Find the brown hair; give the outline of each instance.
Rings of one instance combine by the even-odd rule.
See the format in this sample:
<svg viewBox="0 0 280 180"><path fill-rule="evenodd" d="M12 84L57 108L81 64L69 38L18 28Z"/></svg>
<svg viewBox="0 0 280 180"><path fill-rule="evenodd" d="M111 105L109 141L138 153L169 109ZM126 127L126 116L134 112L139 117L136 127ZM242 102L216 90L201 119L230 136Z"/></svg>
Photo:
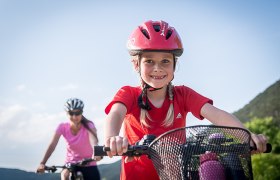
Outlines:
<svg viewBox="0 0 280 180"><path fill-rule="evenodd" d="M93 125L93 122L89 120L83 116L82 115L82 119L81 122L84 127L96 138L96 139L98 143L98 138L96 132L95 132L89 127L89 123L92 123Z"/></svg>

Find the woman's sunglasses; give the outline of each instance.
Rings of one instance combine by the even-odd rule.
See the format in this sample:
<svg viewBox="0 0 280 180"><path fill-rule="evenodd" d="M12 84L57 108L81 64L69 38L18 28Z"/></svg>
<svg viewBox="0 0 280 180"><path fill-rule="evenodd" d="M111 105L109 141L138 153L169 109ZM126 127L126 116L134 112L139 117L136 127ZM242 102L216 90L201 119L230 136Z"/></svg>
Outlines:
<svg viewBox="0 0 280 180"><path fill-rule="evenodd" d="M68 114L71 116L76 115L74 116L78 116L82 114L83 112L82 111L78 111L74 112L73 111L69 111Z"/></svg>

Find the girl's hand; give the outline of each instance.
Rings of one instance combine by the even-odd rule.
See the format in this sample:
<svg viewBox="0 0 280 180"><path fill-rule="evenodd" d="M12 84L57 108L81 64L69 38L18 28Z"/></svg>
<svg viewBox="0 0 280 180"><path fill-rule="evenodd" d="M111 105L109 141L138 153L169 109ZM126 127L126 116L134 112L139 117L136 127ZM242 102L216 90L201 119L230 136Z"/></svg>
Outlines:
<svg viewBox="0 0 280 180"><path fill-rule="evenodd" d="M251 133L251 135L254 145L257 149L257 150L252 151L252 154L262 153L266 151L267 137L265 135L261 134L257 134Z"/></svg>
<svg viewBox="0 0 280 180"><path fill-rule="evenodd" d="M45 171L45 165L44 164L40 164L38 168L37 169L36 173L44 173Z"/></svg>
<svg viewBox="0 0 280 180"><path fill-rule="evenodd" d="M127 152L128 147L128 143L127 138L118 136L110 136L112 137L108 137L105 142L105 147L110 147L110 151L107 152L107 154L109 157L113 157L115 155L121 155L126 152Z"/></svg>

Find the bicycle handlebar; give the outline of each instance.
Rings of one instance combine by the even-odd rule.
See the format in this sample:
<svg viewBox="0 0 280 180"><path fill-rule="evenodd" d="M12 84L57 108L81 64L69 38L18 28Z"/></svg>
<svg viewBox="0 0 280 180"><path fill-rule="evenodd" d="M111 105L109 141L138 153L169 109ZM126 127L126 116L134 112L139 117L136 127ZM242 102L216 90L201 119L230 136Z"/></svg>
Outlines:
<svg viewBox="0 0 280 180"><path fill-rule="evenodd" d="M155 140L156 136L150 134L146 135L139 141L134 145L129 145L126 153L122 154L122 156L134 156L149 155L150 151L150 146L153 146L153 141L159 141L163 136L170 135L177 132L187 132L186 136L188 137L184 141L180 143L168 142L165 141L164 143L172 146L177 146L181 148L183 147L187 150L193 151L192 154L201 154L207 151L212 151L221 153L221 152L225 153L237 150L241 152L248 148L248 142L243 144L234 142L234 136L228 137L225 136L226 132L228 131L236 130L236 136L240 132L246 133L246 130L239 128L230 127L214 126L191 126L193 127L180 128L172 130L163 134ZM96 156L107 156L107 151L111 151L109 147L99 146L95 146L94 151ZM266 151L263 153L270 153L272 150L272 145L268 143L266 146ZM213 131L215 130L224 131L225 134ZM250 151L256 150L256 147L250 147ZM247 132L248 136L250 134ZM190 137L192 139L187 139ZM207 139L205 142L205 138ZM195 149L195 151L192 150Z"/></svg>
<svg viewBox="0 0 280 180"><path fill-rule="evenodd" d="M220 152L231 152L233 148L234 149L238 149L241 150L246 146L245 144L225 145L219 145L221 146L213 145L207 145L207 146L192 144L185 144L184 147L188 149L195 149L193 148L199 146L202 148L197 148L196 152L192 152L195 154L201 154L207 152L205 151ZM145 145L129 145L128 147L128 151L125 153L121 155L114 155L117 156L134 156L149 155L149 146ZM109 147L101 146L94 146L94 151L96 156L107 156L107 152L111 150L110 149ZM262 153L270 153L272 150L272 146L269 142L266 146L266 151ZM256 150L256 147L250 147L250 149L251 151Z"/></svg>
<svg viewBox="0 0 280 180"><path fill-rule="evenodd" d="M45 171L48 171L53 173L57 171L57 168L61 168L64 169L62 168L72 169L73 167L80 166L84 166L88 164L89 162L94 161L96 160L91 158L87 158L85 159L84 159L78 162L74 163L66 163L65 165L61 166L45 166Z"/></svg>
<svg viewBox="0 0 280 180"><path fill-rule="evenodd" d="M129 145L128 148L127 152L121 155L115 155L118 156L135 156L148 155L149 153L149 147L146 145ZM94 152L96 156L107 156L107 152L111 150L110 149L109 147L101 146L94 146Z"/></svg>
<svg viewBox="0 0 280 180"><path fill-rule="evenodd" d="M269 143L267 143L266 146L266 151L262 153L270 153L272 150L272 145ZM255 147L250 147L250 149L251 151L256 150L258 149L254 146Z"/></svg>

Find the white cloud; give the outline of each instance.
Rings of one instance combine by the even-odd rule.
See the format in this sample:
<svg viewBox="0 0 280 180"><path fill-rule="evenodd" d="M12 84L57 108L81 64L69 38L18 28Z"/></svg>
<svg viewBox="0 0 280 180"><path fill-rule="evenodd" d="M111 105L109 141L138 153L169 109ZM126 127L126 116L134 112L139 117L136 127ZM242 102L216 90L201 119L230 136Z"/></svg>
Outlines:
<svg viewBox="0 0 280 180"><path fill-rule="evenodd" d="M67 84L58 88L60 91L65 91L74 90L78 89L78 85L71 83L69 84Z"/></svg>
<svg viewBox="0 0 280 180"><path fill-rule="evenodd" d="M26 120L24 120L17 125L15 129L15 130L8 132L8 136L11 140L15 142L27 143L31 143L40 142L48 139L49 142L49 136L53 134L57 125L58 125L61 120L65 115L62 113L58 114L51 115L47 114L36 114L32 115L30 119Z"/></svg>
<svg viewBox="0 0 280 180"><path fill-rule="evenodd" d="M34 143L42 141L49 139L50 135L52 135L57 125L61 120L65 118L65 114L63 112L56 114L47 114L33 113L23 106L19 105L13 105L6 108L0 108L0 138L5 138L5 142L9 142L8 146L14 144L20 144L22 143L27 144Z"/></svg>
<svg viewBox="0 0 280 180"><path fill-rule="evenodd" d="M22 84L21 84L17 86L16 89L18 91L24 91L26 89L26 85Z"/></svg>
<svg viewBox="0 0 280 180"><path fill-rule="evenodd" d="M45 109L48 107L43 103L39 102L35 102L31 104L31 105L33 109Z"/></svg>
<svg viewBox="0 0 280 180"><path fill-rule="evenodd" d="M17 115L22 113L22 112L26 111L26 108L20 105L14 105L6 108L0 107L0 127L2 130L2 126L3 127L9 123L13 123L13 121L17 116Z"/></svg>
<svg viewBox="0 0 280 180"><path fill-rule="evenodd" d="M49 91L52 92L56 92L58 91L63 92L70 91L74 91L79 89L79 86L78 85L73 83L68 83L70 84L66 84L58 87L53 87L49 88Z"/></svg>

